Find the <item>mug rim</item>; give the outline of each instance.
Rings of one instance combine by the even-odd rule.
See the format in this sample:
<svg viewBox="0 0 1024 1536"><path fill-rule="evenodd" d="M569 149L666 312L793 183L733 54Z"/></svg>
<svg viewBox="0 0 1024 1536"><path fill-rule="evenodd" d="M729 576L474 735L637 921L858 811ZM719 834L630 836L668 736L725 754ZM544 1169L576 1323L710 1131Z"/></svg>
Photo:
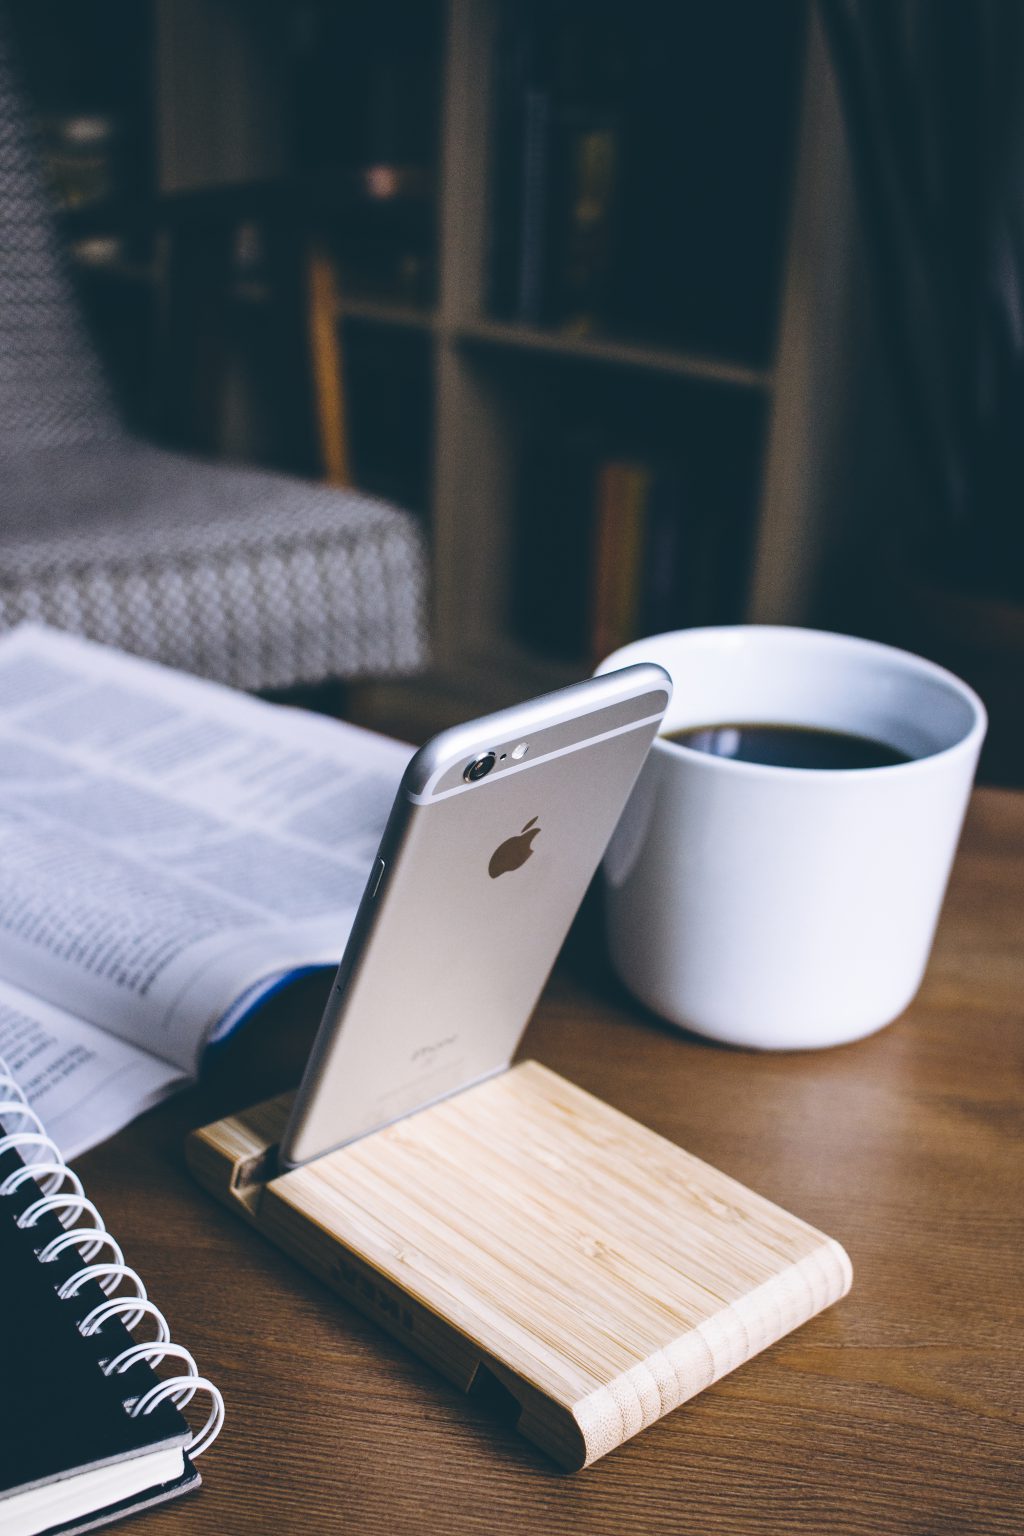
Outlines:
<svg viewBox="0 0 1024 1536"><path fill-rule="evenodd" d="M984 703L972 687L948 669L913 652L878 641L837 632L794 625L739 624L685 628L639 638L613 652L599 663L595 675L640 661L656 661L672 674L664 654L654 654L659 642L686 643L688 638L711 638L771 636L823 641L839 650L896 659L918 673L944 685L968 705L972 718L968 730L957 740L929 754L893 764L840 769L764 764L716 756L668 739L658 731L650 750L674 757L680 753L684 761L708 771L737 773L761 777L846 782L852 779L934 771L936 767L979 751L987 730L988 718Z"/></svg>

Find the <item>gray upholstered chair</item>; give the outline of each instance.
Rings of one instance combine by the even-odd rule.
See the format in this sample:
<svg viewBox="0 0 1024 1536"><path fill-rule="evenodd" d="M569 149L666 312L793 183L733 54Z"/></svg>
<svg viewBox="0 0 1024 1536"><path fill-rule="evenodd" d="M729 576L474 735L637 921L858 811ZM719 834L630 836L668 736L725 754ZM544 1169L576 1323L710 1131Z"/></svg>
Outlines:
<svg viewBox="0 0 1024 1536"><path fill-rule="evenodd" d="M414 671L425 659L425 558L417 523L406 512L372 498L271 472L213 464L133 438L120 419L76 310L11 65L9 46L0 26L0 630L29 617L219 680L250 688L275 688L332 677L349 679Z"/></svg>

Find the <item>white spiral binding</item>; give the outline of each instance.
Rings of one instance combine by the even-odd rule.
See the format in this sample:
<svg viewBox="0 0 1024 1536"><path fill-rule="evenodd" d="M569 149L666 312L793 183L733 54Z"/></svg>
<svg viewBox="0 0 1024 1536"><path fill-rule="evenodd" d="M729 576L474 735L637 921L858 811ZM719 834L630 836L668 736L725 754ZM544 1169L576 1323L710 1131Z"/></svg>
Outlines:
<svg viewBox="0 0 1024 1536"><path fill-rule="evenodd" d="M63 1225L68 1226L85 1213L94 1221L96 1228L102 1230L104 1226L103 1220L96 1206L80 1192L71 1191L44 1195L32 1203L17 1217L17 1227L22 1228L34 1226L40 1217L48 1212L64 1212L69 1213L66 1220L64 1215L59 1216Z"/></svg>
<svg viewBox="0 0 1024 1536"><path fill-rule="evenodd" d="M45 1193L54 1193L59 1189L62 1182L67 1181L73 1191L78 1194L84 1194L84 1190L78 1175L64 1163L42 1163L22 1164L23 1165L6 1178L0 1186L0 1195L13 1193L21 1184L34 1179Z"/></svg>
<svg viewBox="0 0 1024 1536"><path fill-rule="evenodd" d="M88 1264L75 1272L59 1287L58 1294L61 1299L70 1299L78 1293L83 1285L95 1280L108 1296L112 1292L118 1282L123 1281L136 1286L136 1295L131 1300L140 1302L147 1299L146 1288L137 1273L122 1263L108 1261L100 1264ZM103 1284L106 1279L113 1281L109 1286Z"/></svg>
<svg viewBox="0 0 1024 1536"><path fill-rule="evenodd" d="M124 1267L124 1257L119 1245L110 1233L103 1229L83 1227L68 1229L47 1243L38 1252L38 1260L43 1264L52 1262L64 1251L73 1248L81 1248L81 1258L90 1263L105 1246L113 1255L113 1264L119 1268Z"/></svg>
<svg viewBox="0 0 1024 1536"><path fill-rule="evenodd" d="M126 1329L133 1330L145 1315L152 1316L156 1325L158 1342L170 1342L169 1328L163 1315L153 1302L144 1297L120 1296L99 1304L80 1321L79 1330L83 1336L89 1337L99 1330L108 1318L119 1315L124 1315Z"/></svg>
<svg viewBox="0 0 1024 1536"><path fill-rule="evenodd" d="M184 1363L186 1372L157 1382L126 1408L132 1417L150 1414L164 1399L186 1408L198 1391L205 1391L212 1401L208 1417L199 1432L190 1432L185 1448L193 1459L210 1447L223 1425L225 1414L222 1393L208 1378L201 1376L189 1350L172 1342L165 1317L148 1297L141 1277L125 1263L120 1247L106 1228L97 1207L86 1197L79 1176L67 1166L60 1151L29 1104L4 1058L0 1055L0 1141L0 1154L17 1149L23 1164L0 1181L0 1197L12 1195L27 1181L35 1179L43 1193L18 1216L17 1226L30 1230L45 1214L54 1213L65 1230L38 1250L39 1262L50 1263L68 1248L80 1247L83 1264L57 1289L61 1299L71 1299L88 1281L96 1281L109 1299L96 1305L77 1325L82 1336L95 1336L112 1317L121 1316L124 1327L131 1331L146 1315L155 1321L157 1339L128 1347L102 1366L106 1375L120 1374L145 1359L155 1368L168 1356ZM123 1283L135 1288L135 1295L110 1296ZM16 1129L9 1132L6 1122L8 1115L20 1118ZM106 1247L113 1257L98 1263L92 1261ZM75 1225L84 1217L93 1225Z"/></svg>

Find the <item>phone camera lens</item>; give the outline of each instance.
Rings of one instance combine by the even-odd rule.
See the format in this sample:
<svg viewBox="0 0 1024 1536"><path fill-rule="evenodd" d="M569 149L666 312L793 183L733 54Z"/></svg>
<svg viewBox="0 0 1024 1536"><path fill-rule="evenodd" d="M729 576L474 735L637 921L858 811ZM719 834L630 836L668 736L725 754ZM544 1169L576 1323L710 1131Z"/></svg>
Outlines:
<svg viewBox="0 0 1024 1536"><path fill-rule="evenodd" d="M464 770L463 777L466 782L475 782L486 776L492 769L496 760L494 752L489 751L474 759Z"/></svg>

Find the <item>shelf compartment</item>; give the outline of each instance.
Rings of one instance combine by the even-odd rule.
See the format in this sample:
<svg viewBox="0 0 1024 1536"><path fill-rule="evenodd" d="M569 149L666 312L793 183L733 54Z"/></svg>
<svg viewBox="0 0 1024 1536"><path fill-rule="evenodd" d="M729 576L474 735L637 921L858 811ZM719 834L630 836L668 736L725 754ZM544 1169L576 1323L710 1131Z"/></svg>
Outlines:
<svg viewBox="0 0 1024 1536"><path fill-rule="evenodd" d="M568 359L577 359L751 389L768 391L773 385L773 370L713 356L621 340L606 336L576 336L570 333L507 322L483 320L455 328L454 337L461 343L513 348Z"/></svg>
<svg viewBox="0 0 1024 1536"><path fill-rule="evenodd" d="M607 605L598 601L599 529L607 518L608 487L623 466L636 494L635 511L620 508L623 561L634 560L629 610L635 634L698 624L736 622L743 617L754 542L769 399L761 392L674 374L594 368L589 358L455 346L464 392L487 404L487 420L499 424L494 445L482 459L465 440L451 444L465 484L474 475L479 553L462 571L457 588L462 595L479 592L486 571L487 631L475 638L489 653L510 642L510 652L585 673L613 645L598 638L608 634Z"/></svg>
<svg viewBox="0 0 1024 1536"><path fill-rule="evenodd" d="M337 316L341 320L393 327L407 330L432 331L438 327L438 318L435 311L430 308L384 299L342 296L337 303Z"/></svg>

